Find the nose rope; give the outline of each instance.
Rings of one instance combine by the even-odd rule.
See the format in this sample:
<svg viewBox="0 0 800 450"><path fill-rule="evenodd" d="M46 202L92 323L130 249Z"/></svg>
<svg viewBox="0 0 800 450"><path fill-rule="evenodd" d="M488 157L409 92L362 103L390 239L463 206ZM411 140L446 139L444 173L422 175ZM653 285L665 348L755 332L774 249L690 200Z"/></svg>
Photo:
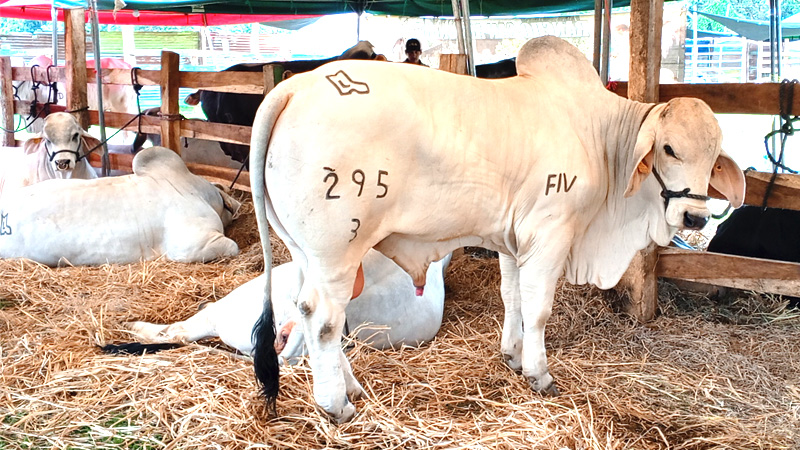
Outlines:
<svg viewBox="0 0 800 450"><path fill-rule="evenodd" d="M707 201L711 199L711 197L703 195L693 194L690 193L690 188L686 188L681 191L674 191L667 189L662 179L657 170L653 166L652 172L662 189L660 194L663 199L664 197L665 205L665 211L668 206L670 199L675 198L687 198Z"/></svg>

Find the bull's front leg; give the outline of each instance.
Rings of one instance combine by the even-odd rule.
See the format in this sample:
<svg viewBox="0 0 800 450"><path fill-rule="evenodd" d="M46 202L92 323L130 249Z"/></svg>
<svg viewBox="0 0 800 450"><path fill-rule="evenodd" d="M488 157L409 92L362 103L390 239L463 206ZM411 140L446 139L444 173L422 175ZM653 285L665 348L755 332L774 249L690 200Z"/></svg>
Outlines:
<svg viewBox="0 0 800 450"><path fill-rule="evenodd" d="M528 379L532 389L540 393L548 395L559 395L553 378L549 372L545 346L545 325L551 314L556 284L563 269L563 264L556 264L550 265L551 261L539 261L535 263L531 262L520 267L520 280L521 310L523 330L522 363L522 373Z"/></svg>
<svg viewBox="0 0 800 450"><path fill-rule="evenodd" d="M345 316L344 310L352 289L344 289L339 297L345 301L335 301L334 296L321 294L319 290L312 287L307 278L298 302L298 308L301 313L306 345L308 349L313 378L313 389L315 402L337 423L345 422L351 419L355 413L355 407L347 397L356 398L364 391L353 376L351 369L343 354L341 347L341 332L344 326Z"/></svg>

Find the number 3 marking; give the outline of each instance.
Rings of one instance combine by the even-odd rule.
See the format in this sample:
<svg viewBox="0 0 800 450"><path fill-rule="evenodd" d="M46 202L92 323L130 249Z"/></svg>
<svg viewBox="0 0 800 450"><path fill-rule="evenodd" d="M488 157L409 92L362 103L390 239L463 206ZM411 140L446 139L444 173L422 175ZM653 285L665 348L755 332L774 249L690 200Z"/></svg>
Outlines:
<svg viewBox="0 0 800 450"><path fill-rule="evenodd" d="M357 236L357 232L360 227L361 224L359 219L351 219L351 222L354 222L356 225L354 229L350 230L353 234L353 237L347 242L352 242Z"/></svg>

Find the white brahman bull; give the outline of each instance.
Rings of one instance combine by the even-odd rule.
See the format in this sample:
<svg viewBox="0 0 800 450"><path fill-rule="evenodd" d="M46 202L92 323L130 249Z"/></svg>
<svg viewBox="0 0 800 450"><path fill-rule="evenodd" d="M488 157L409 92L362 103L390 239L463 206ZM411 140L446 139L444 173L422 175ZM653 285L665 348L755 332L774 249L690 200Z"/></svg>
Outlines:
<svg viewBox="0 0 800 450"><path fill-rule="evenodd" d="M363 259L365 285L363 291L346 306L347 327L354 332L356 338L378 349L395 348L403 345L418 346L433 339L441 326L444 304L444 273L452 255L431 264L428 269L426 289L423 297L417 297L410 279L396 264L377 251L370 250ZM239 287L220 300L210 304L189 319L168 325L162 325L145 322L133 322L127 325L135 335L147 342L162 343L176 342L181 343L190 342L209 337L220 337L223 342L245 354L251 354L253 349L252 330L262 311L265 276L261 275ZM294 327L301 317L295 303L302 284L302 270L298 263L290 262L272 269L272 298L278 330L275 346L281 360L290 363L296 358L305 354L302 327Z"/></svg>
<svg viewBox="0 0 800 450"><path fill-rule="evenodd" d="M189 172L179 155L166 148L154 147L142 151L133 158L133 175L85 180L50 180L20 189L0 199L0 258L27 258L51 266L65 262L75 265L94 265L108 263L129 263L157 258L165 254L167 259L183 262L202 262L239 253L237 244L223 234L223 227L230 223L240 203L207 181Z"/></svg>
<svg viewBox="0 0 800 450"><path fill-rule="evenodd" d="M363 393L339 344L347 304L364 254L372 247L389 257L409 273L419 290L424 289L428 264L461 246L480 246L499 252L505 313L501 346L507 365L522 372L536 392L557 394L545 354L544 329L551 310L557 279L563 275L573 284L592 283L606 290L616 285L635 253L653 241L665 246L679 229L704 227L710 214L706 204L709 183L738 207L744 199L744 177L734 161L721 150L721 131L711 109L698 99L682 98L658 105L634 102L607 91L585 56L566 41L548 35L525 43L516 60L518 76L499 80L484 80L403 64L388 65L354 61L332 63L283 82L268 94L258 111L251 140L251 183L262 242L267 242L267 218L303 269L304 283L298 299L314 381L314 400L337 422L348 420L356 411L350 401ZM268 296L256 333L255 369L271 407L279 390L272 311ZM267 268L272 263L268 245L264 246Z"/></svg>
<svg viewBox="0 0 800 450"><path fill-rule="evenodd" d="M45 120L41 133L25 142L22 152L12 151L7 154L1 155L3 159L0 169L0 197L8 191L50 179L63 178L73 178L88 179L97 178L97 174L90 165L87 158L88 153L101 143L80 127L78 121L70 114L61 112L49 115Z"/></svg>

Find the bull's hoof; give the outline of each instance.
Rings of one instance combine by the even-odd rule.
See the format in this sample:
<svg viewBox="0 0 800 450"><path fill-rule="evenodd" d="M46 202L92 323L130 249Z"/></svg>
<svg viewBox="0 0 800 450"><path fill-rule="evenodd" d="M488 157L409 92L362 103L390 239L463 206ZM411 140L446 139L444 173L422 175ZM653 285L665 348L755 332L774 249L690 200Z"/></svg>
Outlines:
<svg viewBox="0 0 800 450"><path fill-rule="evenodd" d="M509 354L502 354L503 360L507 366L516 372L521 372L522 365L520 361L513 356Z"/></svg>
<svg viewBox="0 0 800 450"><path fill-rule="evenodd" d="M348 389L347 395L349 399L351 402L355 402L357 400L361 399L364 394L364 391L361 385L357 383L356 385Z"/></svg>
<svg viewBox="0 0 800 450"><path fill-rule="evenodd" d="M329 417L329 419L337 424L341 424L350 421L354 416L356 412L355 406L351 403L348 400L343 407L337 411L329 411L323 408L319 408Z"/></svg>
<svg viewBox="0 0 800 450"><path fill-rule="evenodd" d="M557 388L554 379L549 374L540 380L533 377L528 378L529 383L532 389L533 390L544 396L548 396L553 397L560 395L560 393ZM546 385L543 381L547 381Z"/></svg>

